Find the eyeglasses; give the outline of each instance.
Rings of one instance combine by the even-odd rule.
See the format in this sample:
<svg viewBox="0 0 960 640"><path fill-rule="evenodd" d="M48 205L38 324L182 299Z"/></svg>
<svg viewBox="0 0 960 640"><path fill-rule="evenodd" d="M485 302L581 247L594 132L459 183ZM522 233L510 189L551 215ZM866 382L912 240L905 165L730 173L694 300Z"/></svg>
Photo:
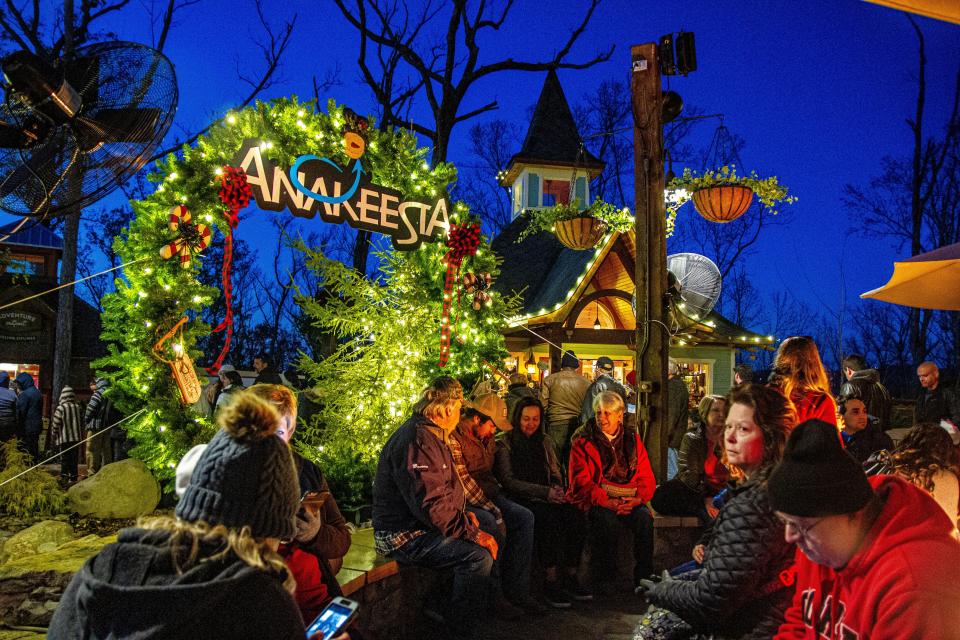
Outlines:
<svg viewBox="0 0 960 640"><path fill-rule="evenodd" d="M799 524L785 519L777 515L777 519L784 525L785 529L789 530L791 529L801 537L807 539L811 531L827 518L821 518L809 525L803 526Z"/></svg>

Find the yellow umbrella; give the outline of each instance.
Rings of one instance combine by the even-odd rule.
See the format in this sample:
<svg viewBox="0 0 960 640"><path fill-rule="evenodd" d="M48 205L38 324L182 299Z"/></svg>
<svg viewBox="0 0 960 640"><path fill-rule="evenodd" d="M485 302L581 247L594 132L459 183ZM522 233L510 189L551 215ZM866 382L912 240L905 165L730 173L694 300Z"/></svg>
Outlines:
<svg viewBox="0 0 960 640"><path fill-rule="evenodd" d="M956 243L894 263L894 272L889 281L884 286L861 294L860 298L870 298L906 306L942 310L960 310L960 243Z"/></svg>

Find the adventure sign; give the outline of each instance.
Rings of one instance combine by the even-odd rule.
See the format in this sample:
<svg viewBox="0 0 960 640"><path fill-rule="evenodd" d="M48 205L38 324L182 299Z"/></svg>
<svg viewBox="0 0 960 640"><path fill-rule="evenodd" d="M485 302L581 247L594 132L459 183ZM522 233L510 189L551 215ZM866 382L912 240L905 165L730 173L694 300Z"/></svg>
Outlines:
<svg viewBox="0 0 960 640"><path fill-rule="evenodd" d="M407 199L397 190L373 183L369 172L362 165L363 143L361 138L348 133L346 141L351 162L344 168L329 158L307 155L299 156L290 168L285 170L262 156L261 142L251 139L245 140L232 164L244 171L258 207L270 211L289 210L293 215L311 219L318 213L323 221L338 224L344 222L354 228L382 233L391 237L394 248L403 251L416 250L424 241L431 242L445 235L449 227L449 202L443 197L430 201Z"/></svg>

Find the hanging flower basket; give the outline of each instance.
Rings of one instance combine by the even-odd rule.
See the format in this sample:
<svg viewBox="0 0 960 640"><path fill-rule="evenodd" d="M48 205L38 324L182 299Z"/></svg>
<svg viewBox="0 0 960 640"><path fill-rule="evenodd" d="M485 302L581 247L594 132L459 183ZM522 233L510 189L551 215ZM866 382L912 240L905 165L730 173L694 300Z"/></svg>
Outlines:
<svg viewBox="0 0 960 640"><path fill-rule="evenodd" d="M573 250L585 250L595 247L608 231L624 233L634 225L633 217L628 208L619 208L598 200L585 209L581 209L577 202L528 211L526 213L530 220L528 225L518 237L517 242L521 242L526 238L541 231L552 231L561 243Z"/></svg>
<svg viewBox="0 0 960 640"><path fill-rule="evenodd" d="M557 239L568 248L576 250L585 250L595 247L604 235L606 231L606 224L602 221L589 216L581 216L571 219L557 222L554 229Z"/></svg>
<svg viewBox="0 0 960 640"><path fill-rule="evenodd" d="M699 174L685 168L683 175L672 179L666 187L666 208L668 237L672 232L678 210L687 202L693 200L695 209L708 221L724 223L737 219L747 211L755 196L768 212L775 215L781 203L792 204L798 199L788 194L788 188L778 183L776 176L761 179L754 171L745 176L738 176L735 167L730 164L715 171L709 170Z"/></svg>
<svg viewBox="0 0 960 640"><path fill-rule="evenodd" d="M692 198L695 208L700 215L710 222L724 223L732 221L738 218L746 212L752 203L754 192L750 187L739 185L723 185L700 189L694 192Z"/></svg>

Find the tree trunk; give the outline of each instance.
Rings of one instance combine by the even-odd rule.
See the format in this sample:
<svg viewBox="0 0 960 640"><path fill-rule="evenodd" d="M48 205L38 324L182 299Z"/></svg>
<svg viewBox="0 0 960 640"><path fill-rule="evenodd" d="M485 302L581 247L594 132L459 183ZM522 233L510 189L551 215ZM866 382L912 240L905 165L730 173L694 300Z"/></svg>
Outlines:
<svg viewBox="0 0 960 640"><path fill-rule="evenodd" d="M366 276L367 271L368 259L370 248L371 232L366 230L358 229L355 240L353 252L353 268L358 274Z"/></svg>
<svg viewBox="0 0 960 640"><path fill-rule="evenodd" d="M51 401L53 406L57 403L62 387L68 384L72 350L73 324L74 287L69 286L59 290L56 327ZM63 228L63 253L61 263L59 283L62 284L75 281L76 275L76 265L80 218L79 211L66 216Z"/></svg>
<svg viewBox="0 0 960 640"><path fill-rule="evenodd" d="M924 215L923 205L921 201L921 192L923 181L923 166L922 162L923 146L923 121L925 101L925 68L927 61L925 54L925 41L922 32L914 21L910 19L918 38L919 57L918 86L915 117L911 124L914 140L912 164L911 199L911 255L919 255L922 251L922 234ZM911 309L909 326L910 350L916 364L920 363L926 354L926 336L921 327L921 310Z"/></svg>

